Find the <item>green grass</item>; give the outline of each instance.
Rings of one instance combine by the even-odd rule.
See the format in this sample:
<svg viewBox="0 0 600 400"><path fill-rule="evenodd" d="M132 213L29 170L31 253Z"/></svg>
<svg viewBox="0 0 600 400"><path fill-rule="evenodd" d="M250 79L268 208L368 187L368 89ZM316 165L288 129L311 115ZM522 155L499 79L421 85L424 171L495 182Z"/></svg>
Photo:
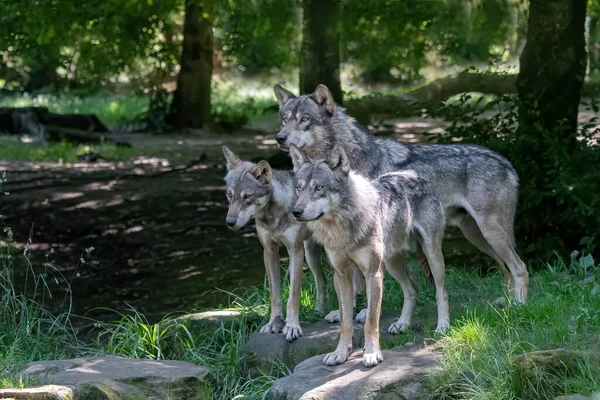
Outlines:
<svg viewBox="0 0 600 400"><path fill-rule="evenodd" d="M100 155L107 160L114 161L128 161L136 158L142 155L147 155L148 152L143 149L122 147L116 146L111 144L89 145L77 145L64 140L60 142L52 143L45 147L27 143L11 142L0 145L0 160L16 160L36 162L57 162L63 164L71 164L79 161L77 156L92 152Z"/></svg>
<svg viewBox="0 0 600 400"><path fill-rule="evenodd" d="M6 96L0 100L0 107L47 107L50 112L68 114L96 114L103 123L109 128L114 127L126 121L131 120L145 112L148 106L148 100L144 95L128 93L122 94L109 94L101 93L93 95L83 96L68 93L56 94L42 94L32 95L25 93L12 96Z"/></svg>
<svg viewBox="0 0 600 400"><path fill-rule="evenodd" d="M426 387L432 398L445 399L544 399L571 393L589 394L600 390L600 364L587 352L600 353L600 268L591 258L574 255L568 263L556 260L531 276L529 300L526 305L509 304L504 308L495 308L490 302L503 294L500 274L482 276L448 267L446 283L451 309L452 329L449 334L440 336L435 346L443 355L443 366L426 380ZM246 360L242 350L248 339L268 318L269 291L266 285L250 288L241 296L231 296L230 307L243 310L242 316L210 332L195 332L181 324L169 324L170 316L158 323L151 323L136 310L117 315L114 323L97 324L97 339L92 345L82 346L71 329L68 311L55 316L44 307L44 296L50 296L50 285L45 278L56 271L48 270L28 276L34 288L30 296L19 295L12 280L13 254L6 244L0 248L0 294L3 306L0 310L0 387L33 385L37 382L23 382L18 373L25 363L36 360L72 357L78 355L112 354L136 358L178 359L209 367L215 379L215 386L199 388L205 396L221 399L262 399L274 380L289 373L284 366L275 364L260 376L251 376L244 367ZM419 335L432 337L436 319L435 290L420 279L419 284L420 293L414 322L415 328L398 338L398 345ZM530 366L527 370L520 369L519 356L528 351L563 348L582 353L568 368L544 369ZM310 274L306 271L301 294L301 319L306 322L321 319L314 311L314 286ZM383 304L384 313L398 314L403 303L399 285L386 274ZM327 268L328 289L327 300L329 309L337 308L332 282L331 270ZM288 276L286 272L282 285L284 301L288 295ZM12 240L10 230L6 229L6 243ZM417 270L412 262L409 268Z"/></svg>

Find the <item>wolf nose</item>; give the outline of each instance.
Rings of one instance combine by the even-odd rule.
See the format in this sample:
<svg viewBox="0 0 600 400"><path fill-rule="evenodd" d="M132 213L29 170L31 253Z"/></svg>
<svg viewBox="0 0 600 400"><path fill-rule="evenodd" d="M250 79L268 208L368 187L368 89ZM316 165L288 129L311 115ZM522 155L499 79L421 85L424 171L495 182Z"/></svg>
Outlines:
<svg viewBox="0 0 600 400"><path fill-rule="evenodd" d="M293 216L296 218L300 217L303 213L303 209L299 208L294 208L292 211Z"/></svg>
<svg viewBox="0 0 600 400"><path fill-rule="evenodd" d="M279 133L278 135L277 133L275 140L276 138L277 143L281 145L282 144L284 144L287 138L286 136Z"/></svg>
<svg viewBox="0 0 600 400"><path fill-rule="evenodd" d="M227 226L230 227L231 227L235 226L236 222L236 218L231 217L227 217L225 221Z"/></svg>

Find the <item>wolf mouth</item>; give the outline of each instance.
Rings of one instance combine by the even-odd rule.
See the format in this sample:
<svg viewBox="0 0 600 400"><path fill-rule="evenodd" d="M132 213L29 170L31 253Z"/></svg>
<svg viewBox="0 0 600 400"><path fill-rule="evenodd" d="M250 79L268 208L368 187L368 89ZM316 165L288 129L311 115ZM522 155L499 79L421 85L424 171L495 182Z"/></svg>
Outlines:
<svg viewBox="0 0 600 400"><path fill-rule="evenodd" d="M322 216L323 218L324 213L322 211L317 217L313 218L296 218L297 221L302 222L309 222L319 220Z"/></svg>

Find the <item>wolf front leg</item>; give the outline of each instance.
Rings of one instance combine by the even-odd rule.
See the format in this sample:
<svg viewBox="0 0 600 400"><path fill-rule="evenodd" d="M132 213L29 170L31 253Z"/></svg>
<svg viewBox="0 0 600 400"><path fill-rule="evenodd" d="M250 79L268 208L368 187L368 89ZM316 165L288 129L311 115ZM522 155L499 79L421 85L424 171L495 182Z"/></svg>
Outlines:
<svg viewBox="0 0 600 400"><path fill-rule="evenodd" d="M383 243L376 241L370 245L356 251L351 255L366 279L367 307L364 330L365 340L363 355L363 365L367 367L371 367L376 365L383 361L383 356L380 349L379 338L379 322L381 309L383 284L383 275L381 267L383 252Z"/></svg>
<svg viewBox="0 0 600 400"><path fill-rule="evenodd" d="M274 244L264 248L264 261L269 285L271 308L271 313L269 323L261 328L260 333L270 333L275 334L281 332L284 326L282 308L280 285L280 264L279 259L278 246Z"/></svg>
<svg viewBox="0 0 600 400"><path fill-rule="evenodd" d="M340 338L337 347L335 351L326 355L323 361L326 365L336 365L345 362L348 358L352 349L353 325L353 300L352 277L354 264L347 256L346 254L338 253L327 250L331 262L334 268L334 283L338 299L341 320L340 327Z"/></svg>
<svg viewBox="0 0 600 400"><path fill-rule="evenodd" d="M302 241L295 243L288 247L288 252L290 260L290 292L287 304L286 317L286 322L283 331L287 341L290 342L303 335L299 320L300 298L301 285L303 272L304 250Z"/></svg>

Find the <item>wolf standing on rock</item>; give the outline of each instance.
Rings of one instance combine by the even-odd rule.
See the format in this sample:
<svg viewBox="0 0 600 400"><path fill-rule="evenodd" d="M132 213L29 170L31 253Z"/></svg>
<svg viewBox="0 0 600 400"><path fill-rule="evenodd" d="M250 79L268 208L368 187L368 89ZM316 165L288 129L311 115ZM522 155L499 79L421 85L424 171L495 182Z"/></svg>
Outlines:
<svg viewBox="0 0 600 400"><path fill-rule="evenodd" d="M231 229L238 229L246 225L253 216L255 218L258 237L264 249L264 262L268 278L271 304L271 314L269 322L261 329L261 333L278 333L282 331L288 341L296 340L303 333L299 323L300 291L303 270L304 252L309 266L314 276L317 295L316 309L322 313L325 301L325 281L320 265L320 250L310 238L310 234L306 225L295 221L291 213L294 200L293 177L291 172L272 170L267 161L261 161L257 164L243 161L224 145L222 151L226 159L227 174L225 178L226 184L226 194L229 204L226 223ZM279 247L282 243L287 248L290 261L290 291L287 307L285 326L282 311L280 285Z"/></svg>
<svg viewBox="0 0 600 400"><path fill-rule="evenodd" d="M297 96L276 84L274 91L279 104L282 128L276 137L279 148L288 152L292 144L303 150L311 159L326 158L331 152L335 145L341 146L347 154L351 169L370 178L375 178L386 173L404 170L414 170L417 175L430 183L445 212L447 222L460 228L467 239L498 263L503 274L507 287L517 302L525 302L529 279L526 267L516 252L514 236L514 220L518 197L518 177L510 162L500 155L486 148L474 145L407 144L373 136L342 108L337 106L330 91L320 84L312 94Z"/></svg>
<svg viewBox="0 0 600 400"><path fill-rule="evenodd" d="M348 159L342 147L335 146L327 159L310 160L303 151L292 144L290 150L294 167L297 198L292 214L299 221L306 222L315 240L323 244L335 271L334 281L341 313L341 332L339 344L334 352L325 356L324 363L330 365L340 364L346 361L352 349L352 313L353 305L352 276L356 264L366 279L367 303L363 364L368 367L376 365L383 360L379 345L379 319L381 307L383 285L382 260L390 273L401 285L405 298L401 318L389 328L390 333L404 332L409 327L416 298L416 290L404 261L404 254L408 247L410 238L415 238L421 245L435 283L438 312L437 330L446 332L449 328L449 315L447 295L444 286L444 263L441 246L445 224L445 220L441 205L429 184L410 170L385 174L372 181L350 170Z"/></svg>

